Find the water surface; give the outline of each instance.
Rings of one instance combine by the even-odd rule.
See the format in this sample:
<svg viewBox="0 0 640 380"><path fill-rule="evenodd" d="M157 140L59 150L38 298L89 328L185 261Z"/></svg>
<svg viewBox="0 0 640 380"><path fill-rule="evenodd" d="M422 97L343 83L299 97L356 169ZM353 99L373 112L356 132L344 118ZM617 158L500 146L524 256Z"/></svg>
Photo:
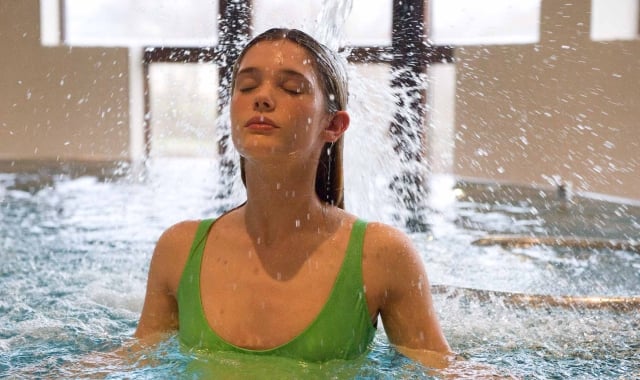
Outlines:
<svg viewBox="0 0 640 380"><path fill-rule="evenodd" d="M53 377L164 378L172 377L249 376L316 378L428 378L426 369L404 358L390 346L383 332L379 331L372 351L360 361L317 365L282 359L260 359L220 355L210 357L182 351L174 335L133 361L109 360L106 353L128 342L135 328L143 301L148 266L156 239L169 225L182 220L216 216L216 165L206 160L156 160L140 171L69 173L62 170L29 170L0 173L0 320L0 377L20 378ZM552 191L505 186L456 183L447 178L434 178L429 214L430 232L410 235L423 256L432 284L439 287L434 299L445 332L453 349L470 361L489 364L529 378L630 378L640 376L640 321L636 310L565 308L546 306L524 307L507 302L503 292L584 296L640 296L640 256L637 252L545 246L520 247L478 246L472 242L489 234L517 234L529 236L582 236L632 241L639 236L640 207L576 197L568 204L560 202ZM471 292L456 293L461 288Z"/></svg>

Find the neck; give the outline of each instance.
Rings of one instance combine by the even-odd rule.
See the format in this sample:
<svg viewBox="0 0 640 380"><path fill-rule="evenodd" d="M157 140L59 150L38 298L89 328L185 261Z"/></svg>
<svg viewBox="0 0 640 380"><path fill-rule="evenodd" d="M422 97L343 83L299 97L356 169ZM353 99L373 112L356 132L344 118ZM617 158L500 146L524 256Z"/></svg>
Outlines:
<svg viewBox="0 0 640 380"><path fill-rule="evenodd" d="M281 165L268 168L264 167L258 168L249 164L245 165L247 200L245 211L245 220L249 233L262 244L268 245L281 240L285 237L290 237L292 232L304 233L308 232L317 233L331 229L327 211L330 207L319 200L315 192L315 162L311 162L313 167L292 167L286 168Z"/></svg>

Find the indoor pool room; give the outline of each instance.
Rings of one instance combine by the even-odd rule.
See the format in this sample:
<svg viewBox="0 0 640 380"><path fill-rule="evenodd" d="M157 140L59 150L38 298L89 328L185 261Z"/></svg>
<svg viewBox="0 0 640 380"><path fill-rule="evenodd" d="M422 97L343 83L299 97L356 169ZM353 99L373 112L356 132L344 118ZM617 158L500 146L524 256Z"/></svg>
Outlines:
<svg viewBox="0 0 640 380"><path fill-rule="evenodd" d="M213 379L412 379L470 378L565 379L640 379L640 155L640 2L636 0L489 0L311 0L307 1L223 0L158 1L0 0L0 46L4 50L0 80L0 355L0 378ZM341 142L344 209L362 220L390 225L407 236L427 273L435 314L458 365L439 370L411 357L393 343L397 334L386 332L384 312L365 351L354 359L311 361L291 357L228 351L214 352L186 347L177 330L165 333L152 344L141 344L133 337L143 312L154 250L164 231L181 221L218 218L248 203L255 165L252 154L270 163L286 155L272 148L275 159L235 137L231 87L248 72L233 63L246 59L242 49L254 37L273 27L298 28L334 51L347 73L349 126ZM309 94L304 90L273 95L282 105ZM276 134L259 124L255 146ZM289 141L299 147L312 134L299 131ZM289 235L312 217L300 214ZM282 321L295 316L297 309L281 309ZM296 283L278 273L275 284ZM239 85L239 99L255 93ZM294 294L304 299L308 288Z"/></svg>

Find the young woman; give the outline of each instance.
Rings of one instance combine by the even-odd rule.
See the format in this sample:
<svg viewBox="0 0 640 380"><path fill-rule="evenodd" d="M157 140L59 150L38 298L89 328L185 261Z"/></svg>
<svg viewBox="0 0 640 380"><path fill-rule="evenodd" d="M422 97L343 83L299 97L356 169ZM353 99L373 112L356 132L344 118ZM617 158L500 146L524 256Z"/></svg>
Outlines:
<svg viewBox="0 0 640 380"><path fill-rule="evenodd" d="M246 187L247 202L215 220L181 222L165 231L158 242L151 261L146 297L136 336L145 340L164 332L178 329L180 339L184 346L214 351L226 350L265 355L280 355L308 361L355 358L365 353L372 340L379 316L391 342L409 356L431 366L443 367L450 349L439 325L432 301L428 279L419 256L406 234L381 223L367 223L342 209L342 138L349 125L349 115L346 110L348 93L345 69L333 52L304 33L296 30L272 29L254 38L242 52L234 68L231 101L232 140L241 157L242 177Z"/></svg>

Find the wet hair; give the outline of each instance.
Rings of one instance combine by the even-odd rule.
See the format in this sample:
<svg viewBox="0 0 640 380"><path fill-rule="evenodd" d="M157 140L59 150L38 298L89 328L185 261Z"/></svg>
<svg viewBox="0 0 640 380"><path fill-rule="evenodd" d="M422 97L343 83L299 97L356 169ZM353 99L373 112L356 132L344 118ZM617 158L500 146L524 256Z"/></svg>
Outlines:
<svg viewBox="0 0 640 380"><path fill-rule="evenodd" d="M310 53L314 67L322 85L322 89L327 107L327 112L331 113L346 110L348 99L348 79L346 69L341 57L335 52L309 35L297 29L272 28L256 36L244 47L234 65L230 91L234 91L236 75L242 60L247 51L259 42L285 40L291 41L304 48ZM343 162L343 138L342 136L334 143L326 143L321 152L316 173L315 188L316 193L320 200L344 209ZM241 179L246 185L244 163L244 158L240 157Z"/></svg>

